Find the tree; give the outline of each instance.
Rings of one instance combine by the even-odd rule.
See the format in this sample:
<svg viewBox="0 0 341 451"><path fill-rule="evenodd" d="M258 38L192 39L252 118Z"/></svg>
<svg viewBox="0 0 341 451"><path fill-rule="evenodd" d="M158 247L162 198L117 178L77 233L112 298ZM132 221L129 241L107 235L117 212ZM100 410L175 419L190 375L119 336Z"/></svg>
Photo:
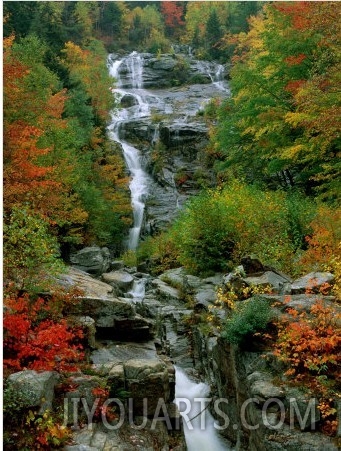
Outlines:
<svg viewBox="0 0 341 451"><path fill-rule="evenodd" d="M174 38L178 37L181 32L181 28L183 27L185 23L183 19L184 9L183 5L179 2L163 1L165 2L161 2L161 12L164 17L166 32L170 38Z"/></svg>
<svg viewBox="0 0 341 451"><path fill-rule="evenodd" d="M206 24L206 39L208 48L208 52L211 58L215 59L219 59L219 47L218 49L219 41L222 36L221 26L219 21L217 11L216 9L212 9Z"/></svg>
<svg viewBox="0 0 341 451"><path fill-rule="evenodd" d="M339 111L337 104L337 81L339 72L333 48L327 41L328 31L312 26L314 17L317 24L328 13L317 4L308 2L304 4L292 3L288 5L265 5L263 14L250 19L250 31L232 39L236 44L235 64L231 72L232 99L224 103L219 111L219 124L214 135L216 149L227 155L221 169L228 169L229 174L237 173L245 177L250 181L261 180L273 186L279 183L285 187L294 185L304 188L307 193L316 192L316 188L320 189L331 198L335 195L336 188L334 182L337 168L336 155L339 144L337 134ZM322 125L330 115L330 123ZM333 32L338 28L333 24Z"/></svg>

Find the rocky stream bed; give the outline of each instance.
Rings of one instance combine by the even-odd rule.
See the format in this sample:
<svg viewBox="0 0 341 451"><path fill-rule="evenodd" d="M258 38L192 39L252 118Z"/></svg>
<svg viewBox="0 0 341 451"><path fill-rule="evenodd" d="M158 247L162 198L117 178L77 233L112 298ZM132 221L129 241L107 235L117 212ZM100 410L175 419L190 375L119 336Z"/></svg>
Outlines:
<svg viewBox="0 0 341 451"><path fill-rule="evenodd" d="M73 255L74 266L59 281L65 287L78 287L83 293L80 303L69 313L73 321L84 326L87 332L90 374L75 373L68 382L76 388L71 391L56 395L55 388L58 384L58 375L53 372L24 371L10 376L10 382L19 390L24 387L34 393L31 404L43 410L54 406L56 396L63 396L66 423L74 428L73 443L65 447L65 451L159 450L205 449L204 440L218 441L214 449L259 450L337 450L332 439L313 430L320 417L317 408L309 413L312 417L304 431L290 426L288 415L291 397L295 399L303 418L309 401L300 389L278 381L284 369L269 349L252 344L247 351L229 344L217 333L207 332L198 321L188 322L189 318L196 319L214 303L217 289L230 281L233 274L217 274L213 277L201 278L187 274L183 268L169 270L157 277L123 265L123 261L111 261L106 249L91 246ZM271 285L275 294L268 295L278 302L277 315L285 314L287 306L308 310L318 296L304 294L310 279L315 278L317 287L327 281L333 281L330 273L314 273L295 281L283 274L279 274L266 268L256 274L252 273L252 268L246 268L243 284ZM197 398L224 399L218 411L210 405L208 409L221 429L218 434L217 428L199 432L206 435L194 438L194 448L188 437L185 441L183 420L175 403L177 380L183 381L184 374L197 390ZM88 416L95 399L93 389L105 386L115 387L122 415L120 427L105 422L96 420L89 428ZM285 406L285 418L280 428L275 429L283 412L276 404L270 408L264 423L264 405L274 399ZM180 399L191 395L189 387L184 395L180 388ZM330 295L323 298L327 304L334 300ZM188 305L188 292L193 300ZM124 391L129 397L119 398ZM242 411L246 401L248 408ZM184 413L184 405L179 408Z"/></svg>

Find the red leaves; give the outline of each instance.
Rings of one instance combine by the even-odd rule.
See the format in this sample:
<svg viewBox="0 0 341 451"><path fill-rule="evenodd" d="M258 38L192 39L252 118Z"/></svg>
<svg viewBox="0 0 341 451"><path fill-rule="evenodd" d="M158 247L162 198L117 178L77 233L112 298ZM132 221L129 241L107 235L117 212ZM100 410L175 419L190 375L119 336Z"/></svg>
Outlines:
<svg viewBox="0 0 341 451"><path fill-rule="evenodd" d="M161 13L163 14L166 26L172 28L176 28L176 27L184 25L185 23L182 17L183 15L183 6L176 3L178 3L179 2L171 1L163 1L165 2L161 2Z"/></svg>
<svg viewBox="0 0 341 451"><path fill-rule="evenodd" d="M334 308L325 305L320 299L311 308L309 314L304 311L300 313L294 309L288 309L287 313L292 318L288 322L279 324L278 340L275 346L274 354L280 359L288 363L289 367L285 374L291 377L296 381L304 381L305 386L312 390L314 395L320 397L321 402L319 406L323 419L322 430L330 435L334 434L336 430L335 415L332 399L328 400L329 389L338 378L338 368L341 362L340 348L341 344L340 316Z"/></svg>
<svg viewBox="0 0 341 451"><path fill-rule="evenodd" d="M285 87L285 90L292 94L294 96L303 85L304 87L304 85L306 81L304 80L291 80L293 81L289 81Z"/></svg>
<svg viewBox="0 0 341 451"><path fill-rule="evenodd" d="M305 29L310 25L309 13L311 9L310 2L302 1L298 2L292 2L274 3L273 6L278 10L282 12L291 18L293 27L299 30Z"/></svg>
<svg viewBox="0 0 341 451"><path fill-rule="evenodd" d="M80 329L71 329L65 319L59 319L53 315L48 303L42 298L32 301L27 297L11 298L5 302L7 309L4 314L4 366L16 370L27 368L37 370L75 370L73 363L83 359L82 346L79 341L84 337Z"/></svg>

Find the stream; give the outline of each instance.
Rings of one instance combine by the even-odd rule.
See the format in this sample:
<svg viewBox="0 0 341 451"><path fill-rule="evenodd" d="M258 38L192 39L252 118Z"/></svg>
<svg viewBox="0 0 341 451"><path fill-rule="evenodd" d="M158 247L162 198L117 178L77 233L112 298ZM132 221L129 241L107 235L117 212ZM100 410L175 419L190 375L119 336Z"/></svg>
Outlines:
<svg viewBox="0 0 341 451"><path fill-rule="evenodd" d="M117 57L109 54L108 63L109 74L116 80L113 93L123 106L112 113L108 129L111 139L121 146L130 180L131 202L133 213L133 223L126 241L127 249L136 250L145 222L146 200L154 195L157 203L159 194L166 197L165 206L157 211L162 220L168 209L178 210L188 196L179 193L175 184L172 163L164 174L167 176L165 186L159 186L146 169L144 156L141 150L133 145L127 138L127 130L132 127L134 132L143 129L151 148L157 144L160 138L160 123L166 123L169 140L173 142L173 147L178 150L182 132L185 137L188 130L202 133L204 120L197 119L197 113L215 96L224 97L230 93L223 77L224 69L221 65L209 62L193 60L191 63L194 71L207 77L208 83L201 85L187 86L183 88L148 89L144 87L144 55L134 52L124 57ZM183 417L186 444L189 451L226 450L230 449L223 440L214 426L214 420L203 400L209 397L209 386L204 383L197 383L190 380L182 368L176 366L175 401ZM143 303L147 278L135 279L132 289L126 294L135 303ZM179 164L191 169L192 161L179 161L179 153L173 161L174 165ZM151 116L156 113L162 115L163 121L152 121ZM185 400L187 405L182 405Z"/></svg>
<svg viewBox="0 0 341 451"><path fill-rule="evenodd" d="M131 203L133 212L133 223L126 241L127 249L136 250L143 230L148 234L156 223L166 224L170 222L189 196L178 191L173 177L177 170L194 170L195 162L191 156L186 158L177 151L167 152L168 163L162 170L162 182L153 179L146 169L146 150L137 148L132 142L137 137L149 144L149 152L160 142L166 147L171 146L176 150L187 146L191 149L191 140L198 141L208 132L205 121L197 115L213 97L223 98L229 95L228 85L224 79L224 67L219 64L191 59L191 69L193 73L206 77L207 83L160 89L154 86L162 85L162 73L158 74L152 67L156 67L161 62L149 54L132 53L123 57L109 55L107 62L109 73L115 80L115 87L113 93L122 107L112 112L108 129L110 138L121 146L127 169L130 176ZM152 69L160 77L151 88L150 78ZM151 200L148 219L146 217L146 199Z"/></svg>
<svg viewBox="0 0 341 451"><path fill-rule="evenodd" d="M207 408L209 403L204 399L210 399L209 386L203 382L197 383L190 380L186 374L181 368L176 366L175 402L178 407L183 419L185 438L188 451L225 451L230 449L219 435L214 425L215 421Z"/></svg>

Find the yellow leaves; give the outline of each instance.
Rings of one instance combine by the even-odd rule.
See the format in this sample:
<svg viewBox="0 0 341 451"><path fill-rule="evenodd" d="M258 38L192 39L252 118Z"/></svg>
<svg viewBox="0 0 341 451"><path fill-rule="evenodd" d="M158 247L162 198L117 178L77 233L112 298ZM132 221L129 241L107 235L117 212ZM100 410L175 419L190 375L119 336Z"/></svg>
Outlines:
<svg viewBox="0 0 341 451"><path fill-rule="evenodd" d="M295 161L300 159L303 153L307 150L307 146L302 144L296 144L287 147L286 146L282 152L282 157L286 159L289 159Z"/></svg>
<svg viewBox="0 0 341 451"><path fill-rule="evenodd" d="M64 62L67 67L71 69L72 69L73 66L79 65L83 65L85 60L86 52L82 50L79 46L70 41L65 44L65 49L61 51L63 52L61 53L65 55L65 59Z"/></svg>
<svg viewBox="0 0 341 451"><path fill-rule="evenodd" d="M297 111L293 112L288 112L284 117L285 122L295 127L303 125L309 120L310 120L311 116L309 114Z"/></svg>

